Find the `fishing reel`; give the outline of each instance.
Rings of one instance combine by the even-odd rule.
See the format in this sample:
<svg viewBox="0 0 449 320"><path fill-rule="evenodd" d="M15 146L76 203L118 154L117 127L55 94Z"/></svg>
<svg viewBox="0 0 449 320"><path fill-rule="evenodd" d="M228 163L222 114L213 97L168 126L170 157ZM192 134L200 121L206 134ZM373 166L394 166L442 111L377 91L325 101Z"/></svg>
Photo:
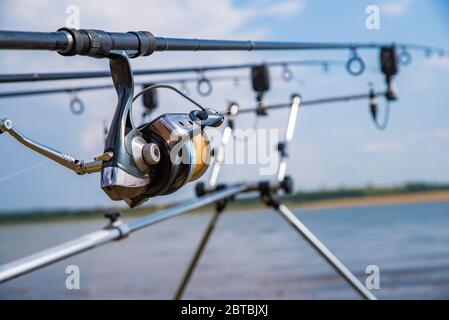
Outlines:
<svg viewBox="0 0 449 320"><path fill-rule="evenodd" d="M39 153L80 174L101 172L101 188L113 200L124 200L130 207L134 207L142 203L151 197L170 194L176 191L187 183L195 180L202 176L209 166L211 153L208 137L204 131L205 127L216 127L222 124L225 116L211 109L205 108L170 85L152 85L147 87L134 97L134 89L133 76L126 51L119 52L111 52L109 56L111 73L118 98L116 109L106 139L104 153L90 162L85 162L54 150L24 137L13 128L10 120L6 119L0 120L0 133L8 132L18 141ZM139 126L134 125L132 117L132 103L141 95L157 88L171 89L201 109L185 113L167 113Z"/></svg>

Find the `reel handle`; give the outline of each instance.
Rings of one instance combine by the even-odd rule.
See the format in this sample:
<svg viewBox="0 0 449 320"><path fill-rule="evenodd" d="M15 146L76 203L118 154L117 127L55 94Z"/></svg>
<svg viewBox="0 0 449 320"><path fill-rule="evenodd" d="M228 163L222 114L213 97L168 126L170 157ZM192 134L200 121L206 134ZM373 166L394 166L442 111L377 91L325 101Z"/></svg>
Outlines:
<svg viewBox="0 0 449 320"><path fill-rule="evenodd" d="M112 153L105 153L98 157L96 157L94 161L85 162L84 160L79 160L71 156L32 140L24 136L16 130L14 128L11 120L7 119L0 119L0 133L7 132L20 143L34 151L46 157L71 170L80 175L91 173L100 172L103 162L112 158Z"/></svg>

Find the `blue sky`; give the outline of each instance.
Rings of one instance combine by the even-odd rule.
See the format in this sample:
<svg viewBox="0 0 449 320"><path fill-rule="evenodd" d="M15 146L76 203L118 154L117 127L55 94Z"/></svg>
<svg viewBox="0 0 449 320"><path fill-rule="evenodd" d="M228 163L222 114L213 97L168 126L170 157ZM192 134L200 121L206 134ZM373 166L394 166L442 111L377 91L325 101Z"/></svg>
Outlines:
<svg viewBox="0 0 449 320"><path fill-rule="evenodd" d="M198 0L170 1L96 1L94 7L91 1L20 1L1 0L0 5L0 28L6 30L54 31L64 25L66 7L71 4L79 6L81 27L118 31L148 30L159 36L270 40L319 41L410 42L449 48L449 7L445 1L394 0L374 1L267 1L202 1ZM291 160L288 172L296 178L297 189L364 185L368 183L388 185L420 180L438 182L449 182L449 91L447 85L449 78L449 59L425 59L422 53L415 53L412 65L402 68L397 78L400 100L392 105L390 124L386 131L378 132L370 121L367 103L363 101L306 108L300 111L295 139L291 146ZM123 205L111 202L99 187L99 175L78 176L48 161L15 142L10 136L2 135L0 139L1 160L0 173L0 211L37 208L66 208ZM102 151L102 123L111 119L115 103L113 90L80 94L87 107L86 112L80 116L72 116L68 109L69 96L61 95L7 99L0 100L0 117L9 117L24 134L58 149L88 159ZM343 70L334 68L329 74L323 74L319 68L294 68L295 80L288 84L276 79L278 70L272 70L274 82L266 101L275 103L287 101L292 92L299 92L306 99L335 95L365 92L370 81L380 90L384 80L370 69L359 77L352 77ZM283 59L347 59L349 52L290 51L286 52L209 52L157 53L152 56L133 60L133 68L171 67L201 64L255 62ZM66 58L52 52L0 51L0 73L107 70L107 61L81 57ZM235 100L246 106L254 105L249 83L243 82L238 89L227 83L215 84L213 96L202 98L192 91L194 97L218 109L225 107L227 100ZM222 181L255 180L258 173L257 166L225 166ZM77 81L54 83L2 84L0 90L21 89L111 82L106 79L95 81ZM381 30L366 30L365 25L365 7L371 4L379 5L381 12ZM185 111L186 106L177 98L162 92L160 113ZM284 127L288 112L275 112L267 119L261 119L260 127ZM156 199L151 202L176 200L192 197L192 187L186 187L175 195ZM359 51L369 67L378 67L376 52ZM237 120L241 126L252 122L252 114Z"/></svg>

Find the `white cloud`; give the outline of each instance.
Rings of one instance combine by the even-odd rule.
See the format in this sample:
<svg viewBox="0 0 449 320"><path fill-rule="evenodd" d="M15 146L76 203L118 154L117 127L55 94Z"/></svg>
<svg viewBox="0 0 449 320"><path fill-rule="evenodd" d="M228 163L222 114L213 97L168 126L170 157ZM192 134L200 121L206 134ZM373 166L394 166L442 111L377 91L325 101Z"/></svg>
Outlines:
<svg viewBox="0 0 449 320"><path fill-rule="evenodd" d="M284 1L277 1L270 6L263 12L265 15L285 17L291 16L303 11L303 10L305 6L305 2L304 1L296 0L286 0Z"/></svg>
<svg viewBox="0 0 449 320"><path fill-rule="evenodd" d="M431 137L435 139L448 140L449 140L449 129L445 128L438 128L431 131Z"/></svg>
<svg viewBox="0 0 449 320"><path fill-rule="evenodd" d="M421 142L425 141L426 142L438 140L441 141L449 140L449 129L447 128L436 128L429 131L426 131L414 134L412 137L413 140L417 142Z"/></svg>
<svg viewBox="0 0 449 320"><path fill-rule="evenodd" d="M381 4L381 14L385 14L391 16L401 16L405 15L408 11L411 4L411 0L395 0L393 1L388 1Z"/></svg>
<svg viewBox="0 0 449 320"><path fill-rule="evenodd" d="M439 145L433 143L446 143L449 139L449 128L435 128L430 130L418 132L408 136L400 140L378 141L372 141L364 143L361 147L360 150L365 153L372 154L385 154L383 153L401 154L409 150L422 147L423 146L430 146Z"/></svg>
<svg viewBox="0 0 449 320"><path fill-rule="evenodd" d="M426 60L426 64L427 62L430 66L438 68L442 68L449 69L449 58L446 54L444 57L440 57L439 55L433 55L431 58Z"/></svg>
<svg viewBox="0 0 449 320"><path fill-rule="evenodd" d="M398 141L378 141L374 142L368 142L363 144L361 148L362 152L373 154L390 153L402 153L406 148L406 144L402 143Z"/></svg>

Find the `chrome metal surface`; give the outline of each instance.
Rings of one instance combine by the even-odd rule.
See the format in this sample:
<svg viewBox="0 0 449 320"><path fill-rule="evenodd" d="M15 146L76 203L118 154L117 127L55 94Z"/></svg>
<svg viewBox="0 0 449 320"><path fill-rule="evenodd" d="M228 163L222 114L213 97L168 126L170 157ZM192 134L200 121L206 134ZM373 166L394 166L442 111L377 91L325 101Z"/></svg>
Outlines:
<svg viewBox="0 0 449 320"><path fill-rule="evenodd" d="M215 151L214 161L212 170L209 179L209 185L212 186L216 186L221 168L222 165L224 161L224 150L227 144L230 140L232 133L232 129L228 126L224 128L223 134L221 142L219 146Z"/></svg>
<svg viewBox="0 0 449 320"><path fill-rule="evenodd" d="M378 300L355 276L322 242L302 223L298 217L293 214L284 204L280 204L277 210L304 238L338 273L364 298L370 300Z"/></svg>
<svg viewBox="0 0 449 320"><path fill-rule="evenodd" d="M74 41L73 37L69 32L62 30L61 31L67 38L67 45L64 49L57 51L62 54L69 52L72 48Z"/></svg>
<svg viewBox="0 0 449 320"><path fill-rule="evenodd" d="M0 131L7 132L19 142L34 151L54 161L67 168L72 170L76 173L82 175L82 174L98 172L101 170L102 161L98 160L99 161L86 162L77 159L46 146L40 143L34 141L24 136L13 128L12 121L8 119L2 119L0 122Z"/></svg>
<svg viewBox="0 0 449 320"><path fill-rule="evenodd" d="M143 146L142 152L142 156L145 163L150 166L159 163L161 156L160 150L157 144L153 143L148 143Z"/></svg>
<svg viewBox="0 0 449 320"><path fill-rule="evenodd" d="M202 197L192 199L181 204L177 205L165 210L150 215L142 219L129 223L129 225L131 232L138 230L158 222L171 218L180 214L186 211L192 210L217 201L231 196L244 191L246 189L245 185L239 185L237 186L229 187Z"/></svg>
<svg viewBox="0 0 449 320"><path fill-rule="evenodd" d="M101 230L91 233L79 238L48 249L9 263L0 266L0 283L10 280L22 275L69 257L75 255L103 244L112 240L117 239L120 235L120 231L116 229L112 229L108 230Z"/></svg>
<svg viewBox="0 0 449 320"><path fill-rule="evenodd" d="M133 176L122 169L118 167L106 167L101 170L101 186L104 191L110 196L112 200L123 200L128 203L134 197L140 194L144 191L150 180L148 176L142 178Z"/></svg>
<svg viewBox="0 0 449 320"><path fill-rule="evenodd" d="M135 136L132 140L131 145L132 154L136 165L139 170L143 173L147 173L150 169L150 167L145 161L142 154L144 146L148 143L147 142L143 137L139 136Z"/></svg>
<svg viewBox="0 0 449 320"><path fill-rule="evenodd" d="M78 168L75 170L77 174L82 174L91 173L100 172L102 167L103 161L99 160L94 161L88 162L80 161Z"/></svg>
<svg viewBox="0 0 449 320"><path fill-rule="evenodd" d="M9 131L12 127L12 121L8 119L1 119L0 122L0 131L5 132Z"/></svg>
<svg viewBox="0 0 449 320"><path fill-rule="evenodd" d="M285 177L286 173L288 159L288 155L287 151L289 142L292 140L295 130L297 117L299 109L301 102L301 97L298 95L293 95L292 100L291 107L289 117L284 142L283 140L284 150L280 154L280 161L278 169L278 173L277 175L278 181L283 181Z"/></svg>
<svg viewBox="0 0 449 320"><path fill-rule="evenodd" d="M227 188L205 196L187 201L156 213L152 213L145 217L131 222L127 224L123 223L108 229L100 230L86 235L79 238L48 249L32 255L0 266L0 283L5 282L12 279L61 260L101 245L111 241L120 239L133 232L154 224L177 216L192 210L231 196L236 194L244 190L244 186L236 186Z"/></svg>

